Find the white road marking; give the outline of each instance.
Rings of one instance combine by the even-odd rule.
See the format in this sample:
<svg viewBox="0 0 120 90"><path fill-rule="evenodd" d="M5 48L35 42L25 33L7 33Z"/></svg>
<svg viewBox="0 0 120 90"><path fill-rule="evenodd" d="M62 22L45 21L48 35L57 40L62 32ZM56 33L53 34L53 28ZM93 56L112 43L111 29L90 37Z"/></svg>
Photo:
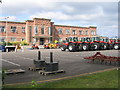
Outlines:
<svg viewBox="0 0 120 90"><path fill-rule="evenodd" d="M17 66L21 66L20 65L7 60L3 59L1 60L4 61Z"/></svg>

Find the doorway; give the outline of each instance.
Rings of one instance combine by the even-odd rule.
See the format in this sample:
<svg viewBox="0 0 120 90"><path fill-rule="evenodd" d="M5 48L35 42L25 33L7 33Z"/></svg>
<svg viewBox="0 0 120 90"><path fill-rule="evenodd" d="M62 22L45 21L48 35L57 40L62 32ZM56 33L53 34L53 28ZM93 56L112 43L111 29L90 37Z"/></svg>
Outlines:
<svg viewBox="0 0 120 90"><path fill-rule="evenodd" d="M44 43L44 38L40 38L40 45L43 45Z"/></svg>

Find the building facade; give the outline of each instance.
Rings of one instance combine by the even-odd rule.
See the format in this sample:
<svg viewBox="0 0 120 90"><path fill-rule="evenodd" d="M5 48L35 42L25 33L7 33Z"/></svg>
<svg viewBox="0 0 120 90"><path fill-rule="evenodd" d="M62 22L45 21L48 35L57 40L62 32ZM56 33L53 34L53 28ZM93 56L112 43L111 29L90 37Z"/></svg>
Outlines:
<svg viewBox="0 0 120 90"><path fill-rule="evenodd" d="M92 37L96 36L96 29L98 28L90 26L88 27L71 26L63 25L55 25L54 22L51 22L51 19L37 18L33 18L33 20L28 20L24 22L18 22L4 21L0 21L0 42L5 41L21 41L26 40L29 44L36 43L42 45L45 43L54 42L54 40L63 41L61 40L66 40L67 37L78 37L80 39L83 37Z"/></svg>

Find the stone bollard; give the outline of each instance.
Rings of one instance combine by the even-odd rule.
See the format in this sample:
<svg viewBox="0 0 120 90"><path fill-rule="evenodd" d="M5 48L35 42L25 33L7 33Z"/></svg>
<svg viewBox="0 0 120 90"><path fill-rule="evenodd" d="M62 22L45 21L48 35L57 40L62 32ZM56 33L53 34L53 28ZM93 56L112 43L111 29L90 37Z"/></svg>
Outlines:
<svg viewBox="0 0 120 90"><path fill-rule="evenodd" d="M36 68L40 68L45 67L46 62L45 61L41 59L41 53L42 52L38 51L38 59L37 60L33 60L34 64Z"/></svg>
<svg viewBox="0 0 120 90"><path fill-rule="evenodd" d="M59 62L53 62L53 54L54 53L50 52L50 62L46 62L45 69L46 72L51 71L58 71L59 70L58 63Z"/></svg>

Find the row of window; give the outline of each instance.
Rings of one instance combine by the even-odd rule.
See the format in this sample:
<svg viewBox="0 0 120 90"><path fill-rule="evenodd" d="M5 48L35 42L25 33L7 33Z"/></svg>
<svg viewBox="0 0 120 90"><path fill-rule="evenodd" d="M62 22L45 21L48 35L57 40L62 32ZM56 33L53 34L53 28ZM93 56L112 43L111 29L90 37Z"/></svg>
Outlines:
<svg viewBox="0 0 120 90"><path fill-rule="evenodd" d="M16 37L12 37L11 36L10 41L17 41L17 38ZM4 42L5 40L5 38L0 38L0 42ZM22 38L21 41L25 40L25 38Z"/></svg>
<svg viewBox="0 0 120 90"><path fill-rule="evenodd" d="M86 30L83 34L83 31L81 29L79 32L79 35L88 35L88 30ZM11 32L17 32L17 30L16 26L11 26ZM7 32L5 30L5 26L0 26L0 32ZM35 26L34 29L34 34L38 34L38 26ZM43 25L41 29L41 34L45 34L45 27ZM52 36L52 31L51 27L48 27L48 34ZM60 27L58 30L58 34L61 35L63 34L63 31ZM72 30L72 34L75 35L77 35L77 31L76 30ZM66 35L70 35L70 30L66 30ZM25 27L22 27L22 32L25 33ZM95 31L91 31L91 35L95 35Z"/></svg>
<svg viewBox="0 0 120 90"><path fill-rule="evenodd" d="M34 29L34 34L38 34L38 26L35 26ZM44 26L42 26L41 30L41 34L44 34L45 30Z"/></svg>
<svg viewBox="0 0 120 90"><path fill-rule="evenodd" d="M88 35L88 30L84 31L84 32L81 30L79 30L79 35ZM63 34L63 31L60 27L58 30L58 34L61 35ZM72 30L72 34L75 35L77 35L77 31L76 30ZM70 35L70 30L66 30L66 35ZM91 35L95 35L95 31L91 31Z"/></svg>
<svg viewBox="0 0 120 90"><path fill-rule="evenodd" d="M17 32L17 27L15 26L11 26L11 32L15 32L13 33ZM0 32L6 32L6 27L4 26L0 26ZM22 29L22 33L25 33L25 27L20 28Z"/></svg>
<svg viewBox="0 0 120 90"><path fill-rule="evenodd" d="M43 25L41 28L41 34L45 34L45 27ZM35 26L34 29L34 34L38 34L38 26ZM51 27L48 27L48 34L52 36L52 31Z"/></svg>

